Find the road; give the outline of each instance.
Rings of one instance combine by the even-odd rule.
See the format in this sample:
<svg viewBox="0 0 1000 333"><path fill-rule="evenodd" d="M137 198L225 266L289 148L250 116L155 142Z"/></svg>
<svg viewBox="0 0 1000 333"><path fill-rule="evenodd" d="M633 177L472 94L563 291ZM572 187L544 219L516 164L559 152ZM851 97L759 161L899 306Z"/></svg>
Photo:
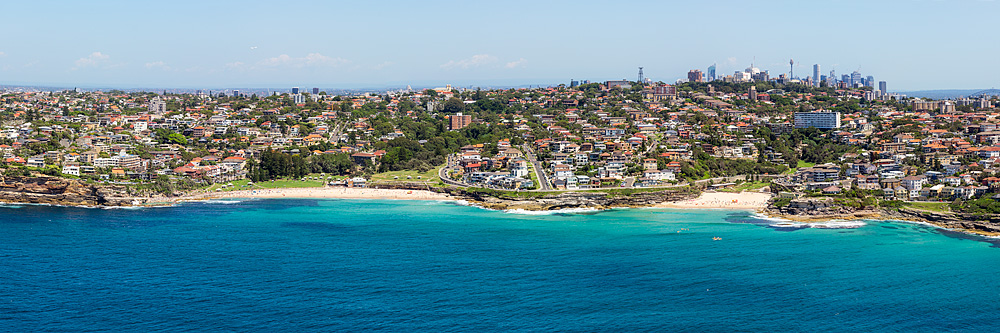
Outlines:
<svg viewBox="0 0 1000 333"><path fill-rule="evenodd" d="M440 180L444 183L449 185L453 185L462 187L466 187L470 186L470 185L457 181L451 179L447 177L448 171L457 167L458 163L456 158L454 158L454 155L448 155L446 158L446 165L440 169L439 168L438 175Z"/></svg>
<svg viewBox="0 0 1000 333"><path fill-rule="evenodd" d="M548 191L552 190L549 180L546 177L544 170L542 170L541 165L537 160L533 151L528 144L522 145L522 150L524 151L525 157L532 166L539 182L541 188L538 190L544 191Z"/></svg>

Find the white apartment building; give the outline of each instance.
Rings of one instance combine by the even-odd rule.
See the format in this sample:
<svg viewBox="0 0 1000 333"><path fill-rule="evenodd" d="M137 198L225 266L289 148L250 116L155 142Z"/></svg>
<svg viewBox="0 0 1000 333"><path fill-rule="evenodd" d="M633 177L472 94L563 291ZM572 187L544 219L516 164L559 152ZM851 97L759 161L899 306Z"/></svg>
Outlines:
<svg viewBox="0 0 1000 333"><path fill-rule="evenodd" d="M806 128L813 127L819 129L833 129L841 127L841 116L839 112L820 111L822 112L796 112L794 115L794 128Z"/></svg>

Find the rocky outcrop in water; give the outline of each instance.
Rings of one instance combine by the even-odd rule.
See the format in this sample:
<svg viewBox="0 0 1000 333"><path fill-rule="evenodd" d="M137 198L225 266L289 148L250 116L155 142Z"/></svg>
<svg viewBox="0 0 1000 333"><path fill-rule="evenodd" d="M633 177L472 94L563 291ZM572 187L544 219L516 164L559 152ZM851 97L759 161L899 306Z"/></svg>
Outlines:
<svg viewBox="0 0 1000 333"><path fill-rule="evenodd" d="M820 197L818 198L804 198L792 199L787 205L780 207L775 206L775 201L772 201L766 211L767 215L782 216L798 220L850 219L857 218L873 218L881 215L881 211L876 209L860 209L843 205L836 202L834 198L826 197Z"/></svg>
<svg viewBox="0 0 1000 333"><path fill-rule="evenodd" d="M88 184L78 180L65 178L44 176L33 177L11 176L0 177L0 202L44 204L75 206L128 206L133 204L132 198L127 198L123 193L123 188L117 186Z"/></svg>
<svg viewBox="0 0 1000 333"><path fill-rule="evenodd" d="M670 201L677 201L695 198L699 195L698 190L686 189L666 189L659 191L629 193L590 191L551 192L544 194L536 192L522 197L507 195L499 195L493 192L482 192L459 190L454 189L448 192L454 196L460 197L485 207L483 208L502 210L517 209L539 211L573 208L588 208L601 209L625 207L648 207Z"/></svg>
<svg viewBox="0 0 1000 333"><path fill-rule="evenodd" d="M781 207L770 206L770 211L774 213L785 215L808 216L817 216L840 215L855 214L859 212L874 212L870 210L861 210L836 203L834 199L829 197L823 197L819 198L801 198L791 200L788 205Z"/></svg>
<svg viewBox="0 0 1000 333"><path fill-rule="evenodd" d="M935 212L906 208L900 208L896 210L886 210L885 214L887 217L926 222L947 228L971 230L992 233L1000 233L1000 216L989 216L950 212Z"/></svg>
<svg viewBox="0 0 1000 333"><path fill-rule="evenodd" d="M1000 215L977 215L958 212L936 212L910 208L894 208L858 209L838 204L833 198L827 197L823 198L801 198L791 200L787 206L775 207L773 200L766 212L767 214L802 221L817 221L833 219L852 219L861 218L884 219L894 219L924 222L945 228L963 230L979 233L1000 234Z"/></svg>

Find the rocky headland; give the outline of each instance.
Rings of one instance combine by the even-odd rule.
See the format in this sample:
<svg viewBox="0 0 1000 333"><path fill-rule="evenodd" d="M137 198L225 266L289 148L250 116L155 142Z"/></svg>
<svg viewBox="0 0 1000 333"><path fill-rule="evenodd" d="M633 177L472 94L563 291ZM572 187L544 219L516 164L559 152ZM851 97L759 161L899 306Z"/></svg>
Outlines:
<svg viewBox="0 0 1000 333"><path fill-rule="evenodd" d="M686 200L698 197L700 191L689 188L666 189L660 190L607 190L551 192L515 192L470 190L458 188L444 188L438 189L455 197L489 209L502 210L526 210L537 211L579 208L591 208L596 209L650 207L658 205L664 202Z"/></svg>
<svg viewBox="0 0 1000 333"><path fill-rule="evenodd" d="M1 176L0 181L0 202L40 204L71 206L129 206L137 204L136 200L126 195L123 187L119 186L102 184L90 184L74 179L45 176Z"/></svg>
<svg viewBox="0 0 1000 333"><path fill-rule="evenodd" d="M936 212L905 207L895 208L888 207L870 208L857 208L839 204L832 198L825 197L805 198L792 199L788 204L779 207L775 205L777 200L773 200L764 213L770 216L783 218L801 222L819 222L834 219L871 219L912 221L926 223L944 228L991 236L1000 235L1000 216L987 216L970 214L959 212Z"/></svg>

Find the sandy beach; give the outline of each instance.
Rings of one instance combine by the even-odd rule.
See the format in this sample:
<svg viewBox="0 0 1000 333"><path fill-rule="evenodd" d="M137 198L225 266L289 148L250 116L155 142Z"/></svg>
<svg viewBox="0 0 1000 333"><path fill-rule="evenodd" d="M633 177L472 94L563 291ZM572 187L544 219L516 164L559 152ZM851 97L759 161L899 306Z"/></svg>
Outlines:
<svg viewBox="0 0 1000 333"><path fill-rule="evenodd" d="M227 198L306 198L331 199L389 199L412 200L448 200L453 199L449 195L423 190L376 189L370 188L319 187L313 188L258 189L224 192L210 193L184 198L179 198L179 201Z"/></svg>
<svg viewBox="0 0 1000 333"><path fill-rule="evenodd" d="M737 209L751 209L756 210L766 208L767 204L771 197L771 193L753 192L742 192L738 193L724 192L704 192L697 198L683 201L667 202L657 205L657 207L668 208L714 208Z"/></svg>

